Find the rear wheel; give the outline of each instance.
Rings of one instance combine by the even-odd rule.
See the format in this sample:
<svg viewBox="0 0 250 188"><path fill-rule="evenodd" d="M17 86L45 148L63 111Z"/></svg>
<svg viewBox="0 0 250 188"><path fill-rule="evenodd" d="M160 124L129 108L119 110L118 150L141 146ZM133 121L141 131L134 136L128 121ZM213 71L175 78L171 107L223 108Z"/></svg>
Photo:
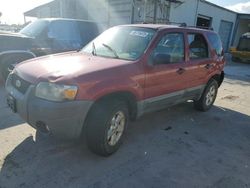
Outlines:
<svg viewBox="0 0 250 188"><path fill-rule="evenodd" d="M108 156L117 151L121 144L128 121L129 121L128 108L125 102L117 100L112 101L111 100L107 101L103 101L96 104L91 111L87 119L86 126L86 138L87 144L90 150L96 154L104 156Z"/></svg>
<svg viewBox="0 0 250 188"><path fill-rule="evenodd" d="M212 106L216 98L218 89L218 82L213 79L211 79L208 83L201 97L198 101L194 101L194 107L198 110L202 111L206 111L210 109Z"/></svg>

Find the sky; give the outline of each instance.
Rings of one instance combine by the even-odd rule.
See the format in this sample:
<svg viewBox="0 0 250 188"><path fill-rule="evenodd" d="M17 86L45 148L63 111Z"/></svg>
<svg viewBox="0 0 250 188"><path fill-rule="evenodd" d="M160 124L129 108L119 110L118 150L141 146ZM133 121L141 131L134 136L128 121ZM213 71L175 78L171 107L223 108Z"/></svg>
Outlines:
<svg viewBox="0 0 250 188"><path fill-rule="evenodd" d="M250 15L250 0L225 0L227 1L223 0L207 0L213 3L224 7L237 12L244 13L249 13Z"/></svg>
<svg viewBox="0 0 250 188"><path fill-rule="evenodd" d="M33 8L43 4L52 1L50 0L0 0L0 11L2 14L1 18L0 19L1 23L16 24L23 24L24 22L24 18L23 13Z"/></svg>
<svg viewBox="0 0 250 188"><path fill-rule="evenodd" d="M24 22L23 12L27 11L35 7L48 2L53 1L51 0L0 0L0 12L2 13L2 17L0 17L0 19L1 23L16 24L23 24ZM209 1L216 4L227 8L241 13L249 13L250 15L250 0L207 0Z"/></svg>

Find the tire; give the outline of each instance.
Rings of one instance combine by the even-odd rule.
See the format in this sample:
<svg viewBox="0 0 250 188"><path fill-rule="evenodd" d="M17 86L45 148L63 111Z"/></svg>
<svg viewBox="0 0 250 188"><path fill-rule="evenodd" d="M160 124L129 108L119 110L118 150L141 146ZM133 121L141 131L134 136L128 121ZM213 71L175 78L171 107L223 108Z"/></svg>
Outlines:
<svg viewBox="0 0 250 188"><path fill-rule="evenodd" d="M194 105L195 109L199 110L204 112L209 110L212 106L216 98L218 89L218 82L213 79L211 79L207 84L207 85L201 97L198 101L194 101Z"/></svg>
<svg viewBox="0 0 250 188"><path fill-rule="evenodd" d="M108 156L112 154L118 150L122 142L123 137L129 120L128 109L127 105L125 102L117 100L113 101L109 100L110 101L103 101L98 103L93 106L93 108L87 118L85 132L86 130L86 139L88 148L93 152L99 155L104 156ZM115 124L115 119L120 122ZM111 125L113 121L113 126Z"/></svg>

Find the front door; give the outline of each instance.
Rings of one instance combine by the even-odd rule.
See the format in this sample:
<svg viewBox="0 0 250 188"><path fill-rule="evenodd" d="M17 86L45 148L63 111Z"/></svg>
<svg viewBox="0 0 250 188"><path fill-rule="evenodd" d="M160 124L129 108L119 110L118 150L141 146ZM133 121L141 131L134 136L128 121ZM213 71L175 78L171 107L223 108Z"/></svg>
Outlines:
<svg viewBox="0 0 250 188"><path fill-rule="evenodd" d="M185 63L185 45L184 34L180 32L172 32L170 33L165 33L160 40L152 52L150 58L149 64L146 73L145 94L144 111L147 112L152 111L163 108L169 105L175 104L183 100L183 96L188 85L186 78L187 74L186 73L187 63Z"/></svg>

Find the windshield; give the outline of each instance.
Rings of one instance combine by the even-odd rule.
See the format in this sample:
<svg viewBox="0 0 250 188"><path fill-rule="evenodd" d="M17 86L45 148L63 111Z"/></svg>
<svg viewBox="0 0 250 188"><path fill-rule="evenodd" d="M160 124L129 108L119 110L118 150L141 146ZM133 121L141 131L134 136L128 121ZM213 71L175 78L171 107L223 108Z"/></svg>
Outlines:
<svg viewBox="0 0 250 188"><path fill-rule="evenodd" d="M238 50L241 51L250 51L250 38L241 38L238 46Z"/></svg>
<svg viewBox="0 0 250 188"><path fill-rule="evenodd" d="M29 37L34 37L34 38L40 35L45 29L49 23L49 21L45 20L39 20L35 21L31 23L22 29L19 33L20 33Z"/></svg>
<svg viewBox="0 0 250 188"><path fill-rule="evenodd" d="M106 31L99 36L91 42L86 46L84 47L82 51L88 53L92 53L93 55L106 57L123 59L128 60L135 60L139 58L143 53L147 47L149 43L153 37L155 33L155 30L146 28L134 27L127 27L123 26L121 27L114 27Z"/></svg>

